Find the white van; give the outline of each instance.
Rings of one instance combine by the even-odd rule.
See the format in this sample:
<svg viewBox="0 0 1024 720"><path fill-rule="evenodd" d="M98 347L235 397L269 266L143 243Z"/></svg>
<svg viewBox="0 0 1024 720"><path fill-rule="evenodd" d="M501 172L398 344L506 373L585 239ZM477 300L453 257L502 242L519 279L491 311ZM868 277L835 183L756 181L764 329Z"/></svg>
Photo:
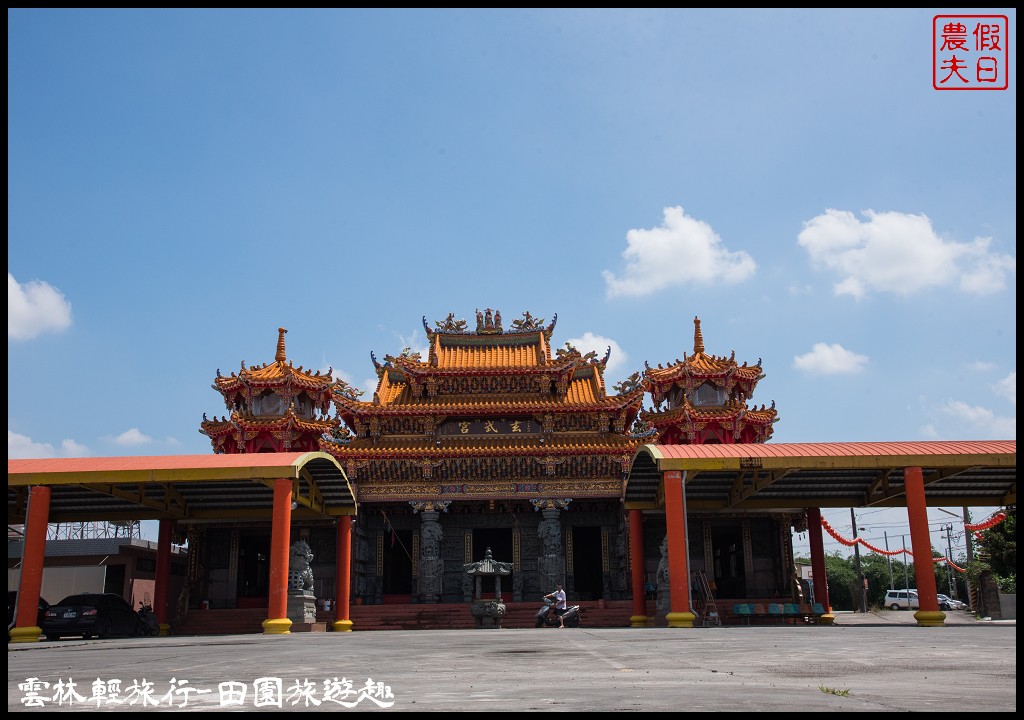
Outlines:
<svg viewBox="0 0 1024 720"><path fill-rule="evenodd" d="M919 609L918 594L916 590L910 589L911 590L904 589L900 590L889 590L886 595L884 601L884 606L892 610L909 609Z"/></svg>

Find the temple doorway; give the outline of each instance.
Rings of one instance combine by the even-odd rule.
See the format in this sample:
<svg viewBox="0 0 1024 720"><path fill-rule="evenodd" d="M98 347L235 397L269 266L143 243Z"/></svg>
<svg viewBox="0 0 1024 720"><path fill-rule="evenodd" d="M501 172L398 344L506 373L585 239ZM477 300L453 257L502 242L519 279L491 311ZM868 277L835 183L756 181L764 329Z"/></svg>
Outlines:
<svg viewBox="0 0 1024 720"><path fill-rule="evenodd" d="M596 526L592 527L572 527L573 554L571 571L573 575L573 594L575 600L596 600L604 597L602 565L601 528Z"/></svg>
<svg viewBox="0 0 1024 720"><path fill-rule="evenodd" d="M236 588L238 607L265 607L267 603L269 584L270 554L270 531L256 534L247 534L243 533L239 535L238 572Z"/></svg>
<svg viewBox="0 0 1024 720"><path fill-rule="evenodd" d="M509 528L475 528L473 532L473 562L484 559L487 548L491 549L493 560L501 562L513 562L513 531ZM493 577L483 578L482 592L484 598L495 598L495 581ZM512 575L502 578L502 596L510 600L512 593Z"/></svg>
<svg viewBox="0 0 1024 720"><path fill-rule="evenodd" d="M383 583L382 592L385 597L385 602L389 602L388 596L400 596L389 601L394 602L408 602L413 591L412 578L412 531L394 529L384 538L383 555Z"/></svg>
<svg viewBox="0 0 1024 720"><path fill-rule="evenodd" d="M712 529L713 568L718 598L746 598L746 572L744 556L742 528L738 524L730 526L719 526Z"/></svg>

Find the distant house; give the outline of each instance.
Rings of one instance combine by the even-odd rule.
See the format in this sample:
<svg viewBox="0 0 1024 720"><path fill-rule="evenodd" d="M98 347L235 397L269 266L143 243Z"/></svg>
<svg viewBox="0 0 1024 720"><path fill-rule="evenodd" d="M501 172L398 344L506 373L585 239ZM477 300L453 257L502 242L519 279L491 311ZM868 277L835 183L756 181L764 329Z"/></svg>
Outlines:
<svg viewBox="0 0 1024 720"><path fill-rule="evenodd" d="M82 592L111 592L119 594L138 609L140 602L152 603L156 576L156 542L132 538L107 538L64 539L47 541L41 592L41 596L52 604L69 595ZM23 544L20 537L8 538L8 590L18 589ZM185 573L187 552L181 548L173 548L171 562L170 597L175 598L180 592Z"/></svg>

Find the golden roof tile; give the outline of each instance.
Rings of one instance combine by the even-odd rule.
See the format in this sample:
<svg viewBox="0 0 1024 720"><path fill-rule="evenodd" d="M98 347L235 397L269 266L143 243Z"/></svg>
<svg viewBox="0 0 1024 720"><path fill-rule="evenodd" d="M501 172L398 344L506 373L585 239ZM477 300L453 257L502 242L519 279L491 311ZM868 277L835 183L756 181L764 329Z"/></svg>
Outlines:
<svg viewBox="0 0 1024 720"><path fill-rule="evenodd" d="M321 419L305 418L298 417L289 409L284 415L275 417L260 417L234 412L230 415L230 419L224 418L209 420L205 418L201 424L202 430L205 434L216 433L221 433L238 428L248 430L276 430L286 428L298 429L305 432L318 433L327 432L340 425L340 420L325 418Z"/></svg>
<svg viewBox="0 0 1024 720"><path fill-rule="evenodd" d="M509 456L522 455L540 457L544 455L565 456L583 454L632 453L643 441L616 434L578 434L567 436L554 436L542 444L538 438L523 438L517 442L508 438L480 438L473 440L447 436L440 445L428 438L378 438L373 440L357 439L345 444L338 444L325 441L321 443L324 449L337 457L361 458L432 458L443 459L461 457Z"/></svg>

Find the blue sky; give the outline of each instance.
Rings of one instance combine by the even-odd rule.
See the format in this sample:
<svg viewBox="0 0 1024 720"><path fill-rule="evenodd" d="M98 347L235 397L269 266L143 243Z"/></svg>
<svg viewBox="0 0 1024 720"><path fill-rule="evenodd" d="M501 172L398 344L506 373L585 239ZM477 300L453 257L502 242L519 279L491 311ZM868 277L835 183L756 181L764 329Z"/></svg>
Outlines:
<svg viewBox="0 0 1024 720"><path fill-rule="evenodd" d="M206 453L211 445L197 430L203 413L224 414L223 401L210 386L217 372L273 360L277 327L286 327L289 358L368 388L376 356L426 346L421 322L498 308L508 323L525 311L558 323L553 341L613 352L609 382L692 351L692 317L700 315L707 351L765 364L755 402L778 404L774 442L1016 438L1016 54L1012 43L1007 91L945 92L932 89L932 12L913 10L304 10L294 11L8 10L8 119L9 457ZM825 513L837 528L849 511Z"/></svg>

